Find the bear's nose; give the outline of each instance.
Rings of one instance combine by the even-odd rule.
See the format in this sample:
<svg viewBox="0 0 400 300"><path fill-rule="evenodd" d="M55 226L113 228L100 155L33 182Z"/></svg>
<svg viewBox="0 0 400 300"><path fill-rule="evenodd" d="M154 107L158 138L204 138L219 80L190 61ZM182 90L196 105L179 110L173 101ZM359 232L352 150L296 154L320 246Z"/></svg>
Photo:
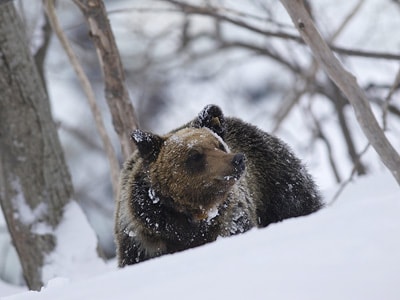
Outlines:
<svg viewBox="0 0 400 300"><path fill-rule="evenodd" d="M244 171L245 167L245 158L244 154L240 153L236 154L235 154L232 160L232 163L235 168L236 171L239 172L240 172Z"/></svg>

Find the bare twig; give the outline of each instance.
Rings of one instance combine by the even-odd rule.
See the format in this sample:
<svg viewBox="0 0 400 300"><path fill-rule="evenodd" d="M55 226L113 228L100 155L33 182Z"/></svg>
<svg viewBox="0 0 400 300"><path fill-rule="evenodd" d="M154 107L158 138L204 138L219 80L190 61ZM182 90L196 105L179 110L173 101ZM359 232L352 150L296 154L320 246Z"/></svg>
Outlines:
<svg viewBox="0 0 400 300"><path fill-rule="evenodd" d="M283 27L291 27L293 26L281 23L271 18L267 17L239 11L231 8L221 6L219 7L212 7L219 13L225 13L233 15L238 17L242 17L265 23L270 23L276 26ZM162 7L164 8L150 7L130 7L132 8L114 9L107 11L108 15L114 14L129 13L133 12L142 13L163 13L167 12L174 13L180 13L182 9L176 8L170 8Z"/></svg>
<svg viewBox="0 0 400 300"><path fill-rule="evenodd" d="M352 136L352 134L347 122L346 118L344 114L344 110L345 106L348 102L343 96L341 92L329 78L327 81L325 90L329 90L331 95L329 97L333 103L335 107L341 131L345 140L349 156L359 175L363 175L366 174L366 169L365 167L359 158ZM365 0L360 0L344 19L340 25L328 39L329 43L333 43L340 35L352 19L360 9ZM326 136L322 135L322 140L326 139ZM331 160L331 157L328 158Z"/></svg>
<svg viewBox="0 0 400 300"><path fill-rule="evenodd" d="M357 49L349 49L336 46L332 45L329 46L331 50L336 52L339 54L351 56L355 56L367 58L383 59L392 60L396 60L396 61L400 60L400 55L398 54L382 52L372 51L368 51Z"/></svg>
<svg viewBox="0 0 400 300"><path fill-rule="evenodd" d="M88 79L81 65L72 48L59 23L54 7L54 0L44 0L45 9L51 25L66 52L71 63L75 71L85 93L91 110L95 120L98 131L102 140L105 152L109 161L111 174L111 178L114 195L115 197L117 196L119 176L119 163L115 152L106 130L101 114L101 112L97 105L94 92Z"/></svg>
<svg viewBox="0 0 400 300"><path fill-rule="evenodd" d="M383 110L386 109L386 108L383 107L387 104L387 111L394 115L395 116L399 118L400 118L400 109L392 104L390 103L385 103L385 101L380 98L376 97L371 97L370 99L372 103L374 103L380 106Z"/></svg>
<svg viewBox="0 0 400 300"><path fill-rule="evenodd" d="M328 205L332 205L339 197L347 185L352 181L357 170L356 164L355 164L348 178L348 179L343 182L342 183L331 200L328 204ZM367 151L371 145L369 142L364 149L358 155L358 159L360 160L361 158Z"/></svg>
<svg viewBox="0 0 400 300"><path fill-rule="evenodd" d="M334 33L330 38L330 42L332 42L340 35L351 20L361 8L365 1L366 0L359 0L358 2L350 12L344 19L340 26L338 27Z"/></svg>
<svg viewBox="0 0 400 300"><path fill-rule="evenodd" d="M400 82L400 68L397 73L396 77L393 84L390 89L386 97L385 98L382 110L382 115L383 129L386 130L387 128L387 114L389 110L390 105L390 101L395 90L399 88Z"/></svg>
<svg viewBox="0 0 400 300"><path fill-rule="evenodd" d="M120 57L105 9L104 4L102 0L74 0L75 3L81 10L88 22L90 30L90 35L95 44L102 69L104 74L105 90L105 95L112 117L114 128L119 138L124 159L127 159L134 150L134 144L130 140L130 132L139 126L135 114L134 108L130 99L127 87L126 88L125 77Z"/></svg>
<svg viewBox="0 0 400 300"><path fill-rule="evenodd" d="M315 126L316 136L318 138L325 144L327 151L329 162L331 166L331 168L337 183L340 183L342 180L339 172L334 159L332 146L328 138L324 132L320 123L316 116L313 113L311 107L308 110Z"/></svg>
<svg viewBox="0 0 400 300"><path fill-rule="evenodd" d="M221 49L226 48L241 48L251 50L255 52L269 57L275 61L286 67L294 73L298 74L302 74L303 71L300 66L290 62L277 53L273 53L271 50L266 47L261 47L248 43L240 41L232 41L228 42L224 41L220 41L220 47Z"/></svg>
<svg viewBox="0 0 400 300"><path fill-rule="evenodd" d="M284 6L289 14L293 22L298 29L305 42L311 49L316 59L347 98L353 107L358 122L368 140L377 152L385 165L390 170L400 186L400 156L385 136L376 119L371 109L370 104L366 96L362 90L358 85L356 78L350 73L344 69L327 44L318 32L307 11L304 6L303 1L281 0L281 2Z"/></svg>
<svg viewBox="0 0 400 300"><path fill-rule="evenodd" d="M353 140L352 133L345 115L345 105L347 104L347 100L343 96L339 88L329 79L329 83L332 87L331 88L333 95L330 97L336 110L340 129L343 135L344 141L345 139L348 154L352 162L356 169L358 175L366 175L366 169L364 165L358 157L356 147Z"/></svg>
<svg viewBox="0 0 400 300"><path fill-rule="evenodd" d="M338 89L334 86L333 82L328 79L323 88L324 91L329 90L335 92L325 96L332 100L337 110L339 123L348 149L349 155L353 163L357 168L358 174L365 174L365 168L362 163L358 160L357 153L352 139L350 130L347 125L343 110L344 104L347 103L342 100L343 97ZM310 91L313 91L312 86L317 85L316 74L319 69L318 63L314 58L311 64L307 71L304 70L298 73L303 79L303 87L295 89L294 95L289 100L291 101L283 101L283 102L277 115L277 121L275 126L273 132L277 130L284 119L298 101L301 96ZM317 119L313 114L310 107L308 112L311 113L317 132L317 137L325 143L327 150L328 158L337 182L342 181L333 158L331 146L329 139L324 133ZM328 40L331 44L343 31L352 18L360 8L361 4L364 0L360 0L358 4L355 6ZM311 6L308 5L307 11L311 11Z"/></svg>
<svg viewBox="0 0 400 300"><path fill-rule="evenodd" d="M58 128L64 131L80 142L90 150L99 153L104 153L104 150L100 143L99 145L96 140L93 139L92 135L89 136L83 131L79 128L75 127L69 125L64 122L56 121Z"/></svg>
<svg viewBox="0 0 400 300"><path fill-rule="evenodd" d="M218 12L218 9L212 6L198 6L174 0L163 0L180 8L182 12L187 14L202 15L210 16L226 22L249 30L266 36L285 39L294 41L304 45L304 42L300 36L286 32L282 31L276 31L266 30L252 25L240 19L236 18L232 18L226 15L224 15ZM400 60L400 54L388 53L384 52L368 51L356 49L349 49L336 46L330 44L329 46L331 50L344 55L353 56L373 58L379 59L396 60Z"/></svg>
<svg viewBox="0 0 400 300"><path fill-rule="evenodd" d="M286 118L292 110L302 96L303 95L307 92L308 84L306 83L302 83L304 84L300 87L295 87L293 91L289 91L288 95L284 98L281 104L278 109L275 113L274 116L275 122L274 126L271 131L274 134L278 131L281 126L281 125Z"/></svg>

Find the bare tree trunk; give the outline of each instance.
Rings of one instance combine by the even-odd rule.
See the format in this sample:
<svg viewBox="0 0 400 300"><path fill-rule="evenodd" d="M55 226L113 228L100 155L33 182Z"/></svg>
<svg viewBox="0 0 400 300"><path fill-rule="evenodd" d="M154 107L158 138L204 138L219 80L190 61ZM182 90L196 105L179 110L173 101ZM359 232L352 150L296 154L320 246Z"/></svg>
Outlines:
<svg viewBox="0 0 400 300"><path fill-rule="evenodd" d="M75 71L85 93L97 127L100 136L104 147L105 152L110 164L111 181L113 189L114 198L117 199L119 176L120 169L118 159L113 147L112 143L108 135L101 115L101 111L97 104L94 91L80 63L69 42L67 37L62 30L56 14L54 0L45 0L43 1L46 13L53 29L65 51Z"/></svg>
<svg viewBox="0 0 400 300"><path fill-rule="evenodd" d="M107 15L104 4L102 0L73 0L81 10L88 22L90 30L90 37L93 39L104 75L105 91L106 98L112 117L113 125L115 130L118 135L121 145L122 152L124 160L128 158L135 148L134 144L130 139L130 132L139 127L134 108L130 99L127 87L125 81L125 76L120 57Z"/></svg>
<svg viewBox="0 0 400 300"><path fill-rule="evenodd" d="M372 112L370 105L366 96L359 86L355 77L344 69L332 52L328 45L320 35L306 9L303 0L281 0L281 2L286 9L305 42L311 49L316 59L321 65L331 79L339 88L347 98L353 107L357 120L366 137L379 155L381 159L386 166L400 185L400 156L387 139Z"/></svg>
<svg viewBox="0 0 400 300"><path fill-rule="evenodd" d="M32 56L29 52L29 48L22 23L12 3L0 4L0 203L15 247L19 256L27 284L30 289L39 290L42 286L42 268L45 261L46 254L51 252L55 247L57 240L52 232L61 221L64 207L70 202L73 191L70 175L67 169L56 128L51 116L50 105L39 74ZM45 232L39 228L48 228Z"/></svg>

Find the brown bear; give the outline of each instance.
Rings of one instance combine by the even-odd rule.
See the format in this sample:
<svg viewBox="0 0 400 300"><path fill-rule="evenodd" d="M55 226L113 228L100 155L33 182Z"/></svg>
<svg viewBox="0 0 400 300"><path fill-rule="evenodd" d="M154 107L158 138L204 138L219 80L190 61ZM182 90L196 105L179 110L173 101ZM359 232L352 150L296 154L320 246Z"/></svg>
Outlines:
<svg viewBox="0 0 400 300"><path fill-rule="evenodd" d="M115 230L119 267L140 262L161 255L180 251L214 241L220 236L224 237L244 232L253 227L264 227L271 223L278 222L284 219L310 214L322 207L321 198L314 182L302 163L281 140L247 123L235 118L224 118L221 109L213 104L205 107L193 121L163 136L138 130L132 132L132 138L138 148L125 163L121 174L120 193L116 209Z"/></svg>

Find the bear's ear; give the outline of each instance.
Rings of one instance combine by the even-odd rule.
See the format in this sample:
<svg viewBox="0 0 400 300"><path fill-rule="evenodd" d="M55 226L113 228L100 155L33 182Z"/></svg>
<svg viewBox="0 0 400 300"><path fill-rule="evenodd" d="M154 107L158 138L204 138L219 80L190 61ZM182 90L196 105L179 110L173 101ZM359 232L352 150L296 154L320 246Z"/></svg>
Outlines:
<svg viewBox="0 0 400 300"><path fill-rule="evenodd" d="M163 138L157 135L137 129L132 132L131 137L135 143L142 158L149 161L155 161L161 149L162 145L164 141Z"/></svg>
<svg viewBox="0 0 400 300"><path fill-rule="evenodd" d="M194 127L196 127L200 128L204 127L208 128L218 135L222 137L224 136L225 130L225 120L222 111L218 106L214 105L207 105L199 114L197 119L193 122Z"/></svg>

